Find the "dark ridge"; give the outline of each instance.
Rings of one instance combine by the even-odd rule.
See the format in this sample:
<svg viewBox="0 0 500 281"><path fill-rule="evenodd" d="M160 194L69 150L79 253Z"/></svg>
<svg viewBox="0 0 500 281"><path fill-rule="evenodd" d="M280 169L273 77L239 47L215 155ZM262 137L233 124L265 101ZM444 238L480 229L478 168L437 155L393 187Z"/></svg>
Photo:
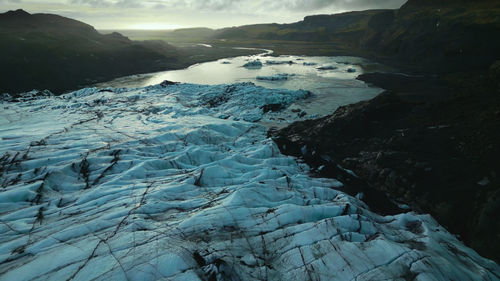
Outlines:
<svg viewBox="0 0 500 281"><path fill-rule="evenodd" d="M48 89L58 94L68 90L126 75L185 67L179 60L179 51L169 44L162 42L135 42L118 33L103 35L98 32L91 26L82 22L56 15L48 14L30 14L22 10L8 12L0 15L0 51L2 55L0 74L0 92L14 94L35 89Z"/></svg>
<svg viewBox="0 0 500 281"><path fill-rule="evenodd" d="M31 14L27 12L22 9L17 9L19 10L12 11L12 10L5 13L4 16L7 17L27 17L31 15Z"/></svg>

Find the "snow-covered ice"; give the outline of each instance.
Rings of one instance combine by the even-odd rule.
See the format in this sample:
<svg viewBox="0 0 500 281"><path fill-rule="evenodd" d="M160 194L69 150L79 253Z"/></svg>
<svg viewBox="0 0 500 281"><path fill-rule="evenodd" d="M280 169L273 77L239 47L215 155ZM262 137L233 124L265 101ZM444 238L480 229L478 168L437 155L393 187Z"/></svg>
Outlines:
<svg viewBox="0 0 500 281"><path fill-rule="evenodd" d="M337 180L308 177L309 168L295 159L282 155L273 141L266 137L266 129L256 121L268 118L262 107L276 103L285 107L297 99L308 98L308 92L264 89L249 83L212 86L167 84L133 89L84 89L58 97L46 96L21 102L2 102L0 118L0 280L364 280L499 280L500 268L496 263L483 258L460 242L429 216L410 213L393 216L381 216L371 212L362 201L336 190L343 185Z"/></svg>

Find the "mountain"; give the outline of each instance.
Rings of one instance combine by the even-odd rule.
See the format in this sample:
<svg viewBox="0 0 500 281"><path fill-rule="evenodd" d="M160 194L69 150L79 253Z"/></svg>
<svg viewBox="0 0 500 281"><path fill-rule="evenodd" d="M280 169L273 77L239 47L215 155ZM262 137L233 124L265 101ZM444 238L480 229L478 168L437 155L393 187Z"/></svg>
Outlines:
<svg viewBox="0 0 500 281"><path fill-rule="evenodd" d="M134 42L118 33L102 35L90 25L57 15L47 14L30 14L22 10L17 10L0 14L0 50L2 54L0 76L0 91L13 93L37 89L49 89L55 92L60 92L93 83L131 74L177 68L184 65L179 61L178 49L163 42Z"/></svg>
<svg viewBox="0 0 500 281"><path fill-rule="evenodd" d="M323 15L309 16L305 17L303 21L289 24L262 24L228 28L217 30L214 37L220 39L239 39L248 38L253 39L303 41L324 42L332 41L338 38L339 35L351 33L353 34L365 29L370 18L385 12L385 10L369 10L371 11L354 12L350 12L332 15Z"/></svg>
<svg viewBox="0 0 500 281"><path fill-rule="evenodd" d="M417 67L442 72L484 69L490 66L494 61L499 59L500 37L494 35L500 33L500 2L496 1L420 1L410 0L394 14L393 18L372 18L372 21L385 20L385 24L379 26L370 24L368 29L360 41L359 48L366 50L373 50L379 54L393 58L403 64L411 64Z"/></svg>
<svg viewBox="0 0 500 281"><path fill-rule="evenodd" d="M440 73L485 68L500 58L500 37L495 35L500 34L500 2L484 0L476 1L426 1L410 0L399 9L393 10L373 10L349 12L339 14L307 16L301 21L289 24L261 24L219 29L204 33L207 40L224 40L256 46L272 48L279 54L295 54L328 55L355 55L373 59L405 69L421 72L433 72ZM200 39L199 30L186 29L175 31L185 39L189 34ZM168 38L175 37L173 32Z"/></svg>
<svg viewBox="0 0 500 281"><path fill-rule="evenodd" d="M207 28L187 28L185 29L179 29L167 32L163 35L167 37L169 43L171 41L194 42L200 42L208 39L214 37L215 30Z"/></svg>

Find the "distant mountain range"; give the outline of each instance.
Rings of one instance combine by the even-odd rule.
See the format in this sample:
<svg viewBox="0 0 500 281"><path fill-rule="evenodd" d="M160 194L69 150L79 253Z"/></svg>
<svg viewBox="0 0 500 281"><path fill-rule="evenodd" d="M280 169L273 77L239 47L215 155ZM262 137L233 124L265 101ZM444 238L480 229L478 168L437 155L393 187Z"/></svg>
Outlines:
<svg viewBox="0 0 500 281"><path fill-rule="evenodd" d="M197 28L176 30L165 34L167 40L174 40L193 38L197 40L229 40L264 45L274 42L278 45L284 42L306 42L310 44L330 44L326 50L322 50L322 54L350 54L388 61L393 64L409 69L440 72L447 72L451 70L462 70L488 67L494 61L500 58L500 18L500 1L481 0L477 1L423 0L410 0L398 10L374 10L350 12L340 14L308 16L302 21L289 24L261 24L227 28L215 30ZM300 53L304 50L293 50L289 52ZM319 51L312 48L312 52Z"/></svg>

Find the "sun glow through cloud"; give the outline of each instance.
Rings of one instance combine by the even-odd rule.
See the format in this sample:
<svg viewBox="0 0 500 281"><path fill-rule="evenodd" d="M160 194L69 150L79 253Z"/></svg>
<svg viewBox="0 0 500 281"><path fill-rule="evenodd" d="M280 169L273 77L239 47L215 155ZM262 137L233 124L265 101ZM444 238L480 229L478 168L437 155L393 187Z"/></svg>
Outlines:
<svg viewBox="0 0 500 281"><path fill-rule="evenodd" d="M184 26L176 24L171 24L159 22L148 22L146 23L139 23L128 26L128 29L148 30L161 30L176 29L181 28Z"/></svg>

